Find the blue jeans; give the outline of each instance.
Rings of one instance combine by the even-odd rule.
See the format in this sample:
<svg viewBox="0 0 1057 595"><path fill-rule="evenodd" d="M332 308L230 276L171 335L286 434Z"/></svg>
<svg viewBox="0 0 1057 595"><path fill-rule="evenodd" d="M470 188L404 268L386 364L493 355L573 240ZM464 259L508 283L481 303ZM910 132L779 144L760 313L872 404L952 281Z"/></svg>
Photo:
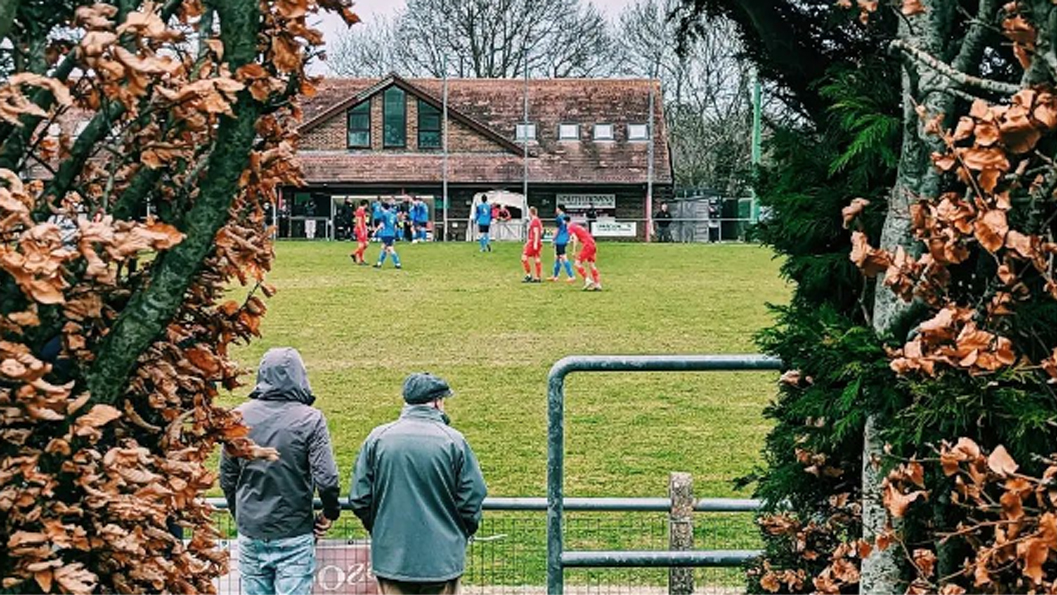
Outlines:
<svg viewBox="0 0 1057 595"><path fill-rule="evenodd" d="M270 540L253 539L242 535L238 535L238 560L241 579L241 594L246 595L309 595L312 591L316 566L315 539L313 533L290 538Z"/></svg>

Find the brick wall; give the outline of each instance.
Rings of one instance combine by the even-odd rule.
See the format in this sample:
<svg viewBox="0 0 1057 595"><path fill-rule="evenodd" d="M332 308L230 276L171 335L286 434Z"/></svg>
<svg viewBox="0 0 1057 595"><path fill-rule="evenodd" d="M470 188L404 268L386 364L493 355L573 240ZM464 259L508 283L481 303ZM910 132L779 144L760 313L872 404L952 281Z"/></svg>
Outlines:
<svg viewBox="0 0 1057 595"><path fill-rule="evenodd" d="M407 95L407 147L399 149L383 149L383 94L378 94L371 98L371 151L418 151L418 99L411 95ZM308 151L319 150L338 151L347 149L347 116L345 111L337 114L303 135L299 149ZM448 136L449 152L454 153L504 153L509 151L497 142L483 136L469 127L449 117Z"/></svg>

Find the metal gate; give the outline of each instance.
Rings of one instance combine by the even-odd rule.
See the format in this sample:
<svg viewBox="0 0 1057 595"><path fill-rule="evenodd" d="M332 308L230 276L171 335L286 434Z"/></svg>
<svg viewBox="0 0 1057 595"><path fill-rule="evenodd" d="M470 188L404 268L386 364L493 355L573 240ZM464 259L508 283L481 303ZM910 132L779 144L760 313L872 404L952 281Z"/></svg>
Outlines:
<svg viewBox="0 0 1057 595"><path fill-rule="evenodd" d="M661 372L780 371L782 362L777 358L755 355L706 355L702 356L573 356L562 359L553 366L548 377L547 562L547 593L554 595L562 595L564 591L564 567L683 567L738 566L758 556L760 552L752 550L650 551L565 551L563 537L563 514L566 504L563 492L564 468L564 386L566 377L573 372Z"/></svg>

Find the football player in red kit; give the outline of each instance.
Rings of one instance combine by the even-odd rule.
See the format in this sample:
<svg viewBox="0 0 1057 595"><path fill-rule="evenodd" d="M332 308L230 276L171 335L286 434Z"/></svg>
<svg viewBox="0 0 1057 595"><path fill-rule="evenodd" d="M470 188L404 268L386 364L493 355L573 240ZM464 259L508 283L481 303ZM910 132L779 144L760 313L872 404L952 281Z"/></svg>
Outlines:
<svg viewBox="0 0 1057 595"><path fill-rule="evenodd" d="M595 239L585 227L575 223L571 223L570 217L566 216L565 220L569 224L568 231L574 242L579 243L581 247L574 260L574 266L585 282L584 291L600 291L602 287L600 281L600 274L596 264L597 249ZM589 279L584 265L590 265L591 274Z"/></svg>
<svg viewBox="0 0 1057 595"><path fill-rule="evenodd" d="M531 218L528 228L528 238L523 250L522 258L521 258L525 275L523 283L540 283L542 269L541 258L543 226L538 214L536 207L531 207L529 210ZM535 277L531 273L530 261L534 259L535 263Z"/></svg>
<svg viewBox="0 0 1057 595"><path fill-rule="evenodd" d="M363 265L367 265L364 255L368 245L369 237L369 233L367 225L367 209L368 203L364 200L360 204L355 213L354 235L357 242L357 249L350 255L356 264Z"/></svg>

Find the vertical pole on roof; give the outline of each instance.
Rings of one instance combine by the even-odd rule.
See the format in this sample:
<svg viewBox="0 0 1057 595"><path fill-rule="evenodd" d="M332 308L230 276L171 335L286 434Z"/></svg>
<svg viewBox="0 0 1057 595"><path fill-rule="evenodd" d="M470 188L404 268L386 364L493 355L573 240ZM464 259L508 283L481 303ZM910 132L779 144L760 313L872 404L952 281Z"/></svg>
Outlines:
<svg viewBox="0 0 1057 595"><path fill-rule="evenodd" d="M752 83L753 87L752 94L753 119L752 140L752 170L755 178L762 156L762 87L758 71L753 68L752 75ZM758 222L760 209L754 189L755 179L751 190L752 204L751 218L754 224Z"/></svg>
<svg viewBox="0 0 1057 595"><path fill-rule="evenodd" d="M645 240L647 243L651 241L652 229L653 193L655 142L654 126L655 112L654 79L649 79L649 117L647 127L648 137L649 135L648 146L647 183L646 198L646 220Z"/></svg>
<svg viewBox="0 0 1057 595"><path fill-rule="evenodd" d="M448 241L448 206L449 202L448 191L448 159L449 155L448 134L448 86L447 57L446 52L443 55L443 62L442 121L443 130L442 133L443 152L442 167L442 188L443 228L442 241Z"/></svg>

